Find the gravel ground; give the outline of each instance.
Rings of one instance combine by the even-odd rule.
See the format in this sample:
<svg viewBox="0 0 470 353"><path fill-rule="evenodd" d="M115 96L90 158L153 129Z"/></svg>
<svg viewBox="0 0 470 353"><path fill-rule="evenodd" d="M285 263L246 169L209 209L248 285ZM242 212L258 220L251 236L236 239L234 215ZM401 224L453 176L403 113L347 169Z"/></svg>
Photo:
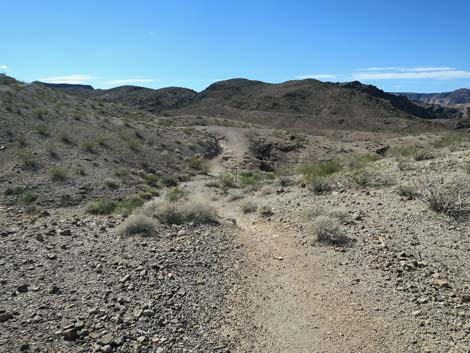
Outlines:
<svg viewBox="0 0 470 353"><path fill-rule="evenodd" d="M239 248L231 239L231 228L224 226L200 226L160 227L159 237L147 238L137 237L121 239L115 235L115 227L122 220L118 217L96 218L82 215L79 211L74 214L57 212L37 218L30 218L13 208L3 208L0 217L1 228L0 237L0 347L2 352L185 352L228 352L235 342L221 333L227 311L227 294L235 282L241 257Z"/></svg>

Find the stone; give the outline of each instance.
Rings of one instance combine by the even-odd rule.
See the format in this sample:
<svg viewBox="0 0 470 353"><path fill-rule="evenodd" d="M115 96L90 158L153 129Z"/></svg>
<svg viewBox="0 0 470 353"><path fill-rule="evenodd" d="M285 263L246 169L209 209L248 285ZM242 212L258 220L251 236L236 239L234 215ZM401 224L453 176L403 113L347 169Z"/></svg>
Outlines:
<svg viewBox="0 0 470 353"><path fill-rule="evenodd" d="M28 292L28 285L26 284L22 284L24 285L21 285L17 287L17 291L21 293L25 293Z"/></svg>
<svg viewBox="0 0 470 353"><path fill-rule="evenodd" d="M113 349L111 345L106 345L102 347L101 346L101 351L107 353L113 352L112 351Z"/></svg>
<svg viewBox="0 0 470 353"><path fill-rule="evenodd" d="M450 286L447 280L437 278L433 280L433 285L439 288L450 288Z"/></svg>
<svg viewBox="0 0 470 353"><path fill-rule="evenodd" d="M100 339L100 343L104 346L109 345L111 345L114 339L112 335L113 334L106 334Z"/></svg>
<svg viewBox="0 0 470 353"><path fill-rule="evenodd" d="M65 229L63 230L62 230L58 233L62 236L71 236L72 234L70 229Z"/></svg>
<svg viewBox="0 0 470 353"><path fill-rule="evenodd" d="M5 312L6 313L1 313L0 316L0 323L3 322L5 322L13 318L13 315L11 313Z"/></svg>
<svg viewBox="0 0 470 353"><path fill-rule="evenodd" d="M462 293L460 298L462 303L470 303L470 293L464 293L463 295Z"/></svg>
<svg viewBox="0 0 470 353"><path fill-rule="evenodd" d="M74 327L72 328L70 328L63 331L62 334L65 340L69 341L73 341L77 339L78 337L77 333L77 329Z"/></svg>

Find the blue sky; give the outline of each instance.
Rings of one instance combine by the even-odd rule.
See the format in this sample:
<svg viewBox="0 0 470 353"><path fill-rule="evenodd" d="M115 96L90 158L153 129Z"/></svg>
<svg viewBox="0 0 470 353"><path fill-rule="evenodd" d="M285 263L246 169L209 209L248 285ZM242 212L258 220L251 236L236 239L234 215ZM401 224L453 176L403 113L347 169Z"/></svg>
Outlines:
<svg viewBox="0 0 470 353"><path fill-rule="evenodd" d="M391 1L331 0L326 1L200 0L132 1L112 0L50 1L0 0L1 19L0 24L0 70L24 81L42 80L52 82L84 83L103 88L129 84L151 87L181 86L202 90L214 81L237 77L242 77L270 82L279 82L308 77L334 82L357 80L376 85L385 90L426 92L445 91L470 86L470 41L468 30L470 1L400 0Z"/></svg>

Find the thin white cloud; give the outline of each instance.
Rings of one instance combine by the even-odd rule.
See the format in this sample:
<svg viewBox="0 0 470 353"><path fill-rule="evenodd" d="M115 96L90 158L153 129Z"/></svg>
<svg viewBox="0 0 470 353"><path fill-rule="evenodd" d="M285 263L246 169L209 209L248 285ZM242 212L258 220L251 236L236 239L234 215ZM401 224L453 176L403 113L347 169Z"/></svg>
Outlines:
<svg viewBox="0 0 470 353"><path fill-rule="evenodd" d="M139 78L135 78L133 79L121 79L106 81L105 84L110 85L118 85L136 83L148 83L155 82L155 80L153 79L148 79L144 78L140 79Z"/></svg>
<svg viewBox="0 0 470 353"><path fill-rule="evenodd" d="M367 71L365 72L374 71L372 72L378 71L382 72L383 71L387 71L408 72L422 72L443 71L453 71L457 69L450 67L370 67L368 68L364 68L356 70L359 71Z"/></svg>
<svg viewBox="0 0 470 353"><path fill-rule="evenodd" d="M376 71L372 72L360 72L351 74L354 80L386 80L409 79L457 79L470 78L470 71L452 69L449 70L434 70L436 71L426 70L404 71L388 72L384 71L380 72Z"/></svg>
<svg viewBox="0 0 470 353"><path fill-rule="evenodd" d="M6 65L0 65L0 70L8 70L8 66Z"/></svg>
<svg viewBox="0 0 470 353"><path fill-rule="evenodd" d="M89 82L91 80L98 78L98 77L87 75L67 75L65 76L57 76L51 77L41 78L38 80L43 82L50 83L58 83L77 84L81 84Z"/></svg>
<svg viewBox="0 0 470 353"><path fill-rule="evenodd" d="M295 77L298 79L315 79L319 80L324 79L330 79L338 77L336 76L338 75L328 74L309 74L305 75L299 75Z"/></svg>

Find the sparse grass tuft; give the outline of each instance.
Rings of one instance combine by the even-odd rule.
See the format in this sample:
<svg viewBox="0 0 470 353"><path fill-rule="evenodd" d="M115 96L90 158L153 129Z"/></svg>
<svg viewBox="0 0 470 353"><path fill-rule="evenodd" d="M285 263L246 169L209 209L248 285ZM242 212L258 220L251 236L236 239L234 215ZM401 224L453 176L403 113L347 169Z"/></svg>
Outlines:
<svg viewBox="0 0 470 353"><path fill-rule="evenodd" d="M409 200L415 199L418 195L417 187L416 185L408 184L401 184L397 186L396 191L399 195L408 199Z"/></svg>
<svg viewBox="0 0 470 353"><path fill-rule="evenodd" d="M111 178L107 178L105 179L104 180L104 184L109 188L113 190L116 190L120 188L120 184L119 180L118 180Z"/></svg>
<svg viewBox="0 0 470 353"><path fill-rule="evenodd" d="M35 132L40 135L44 137L48 137L49 136L49 132L47 126L44 124L38 124L34 129Z"/></svg>
<svg viewBox="0 0 470 353"><path fill-rule="evenodd" d="M187 196L187 191L184 189L177 186L167 191L167 192L165 195L165 199L170 202L176 202L180 200L181 200Z"/></svg>
<svg viewBox="0 0 470 353"><path fill-rule="evenodd" d="M48 172L50 176L53 181L65 181L67 178L67 171L64 169L60 167L53 167L48 170Z"/></svg>
<svg viewBox="0 0 470 353"><path fill-rule="evenodd" d="M18 151L17 155L18 159L22 162L23 166L23 167L31 169L36 168L38 165L37 159L36 157L31 151L27 150L20 150L22 151Z"/></svg>
<svg viewBox="0 0 470 353"><path fill-rule="evenodd" d="M30 204L34 202L38 199L38 195L30 191L25 191L27 192L22 193L21 198L26 204Z"/></svg>
<svg viewBox="0 0 470 353"><path fill-rule="evenodd" d="M62 132L59 137L59 139L62 143L70 145L74 143L73 142L69 135L65 132Z"/></svg>
<svg viewBox="0 0 470 353"><path fill-rule="evenodd" d="M96 153L96 146L95 142L91 141L84 141L81 145L82 149L87 152L90 153Z"/></svg>
<svg viewBox="0 0 470 353"><path fill-rule="evenodd" d="M130 217L118 226L117 230L117 234L121 236L132 236L139 235L145 237L149 237L157 235L157 230L158 222L153 218L141 215L135 215Z"/></svg>
<svg viewBox="0 0 470 353"><path fill-rule="evenodd" d="M115 176L120 177L118 178L123 178L128 176L129 172L127 168L125 167L117 167L119 168L115 168L113 172Z"/></svg>
<svg viewBox="0 0 470 353"><path fill-rule="evenodd" d="M112 213L116 210L117 206L117 202L107 199L102 199L89 203L86 209L86 212L95 215L108 215Z"/></svg>

